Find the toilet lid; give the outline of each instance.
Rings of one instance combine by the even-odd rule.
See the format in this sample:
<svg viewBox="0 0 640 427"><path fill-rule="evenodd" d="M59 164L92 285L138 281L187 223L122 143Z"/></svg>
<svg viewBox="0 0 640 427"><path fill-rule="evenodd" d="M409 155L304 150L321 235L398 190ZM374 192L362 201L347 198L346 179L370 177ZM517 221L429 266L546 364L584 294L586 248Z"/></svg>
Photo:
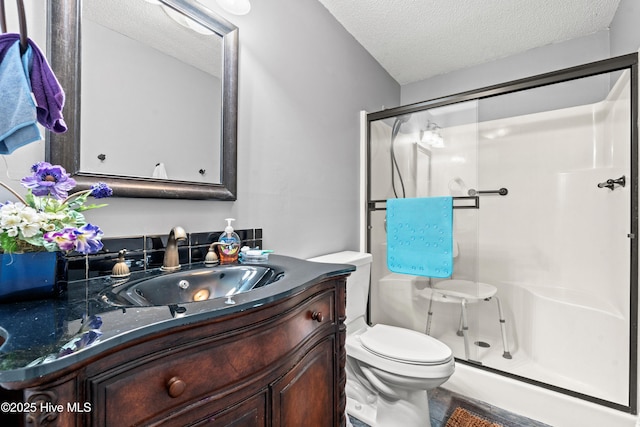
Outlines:
<svg viewBox="0 0 640 427"><path fill-rule="evenodd" d="M370 328L360 336L362 347L375 354L382 357L400 362L418 364L439 364L449 360L452 356L452 351L448 346L432 337L416 331L382 324L377 324Z"/></svg>

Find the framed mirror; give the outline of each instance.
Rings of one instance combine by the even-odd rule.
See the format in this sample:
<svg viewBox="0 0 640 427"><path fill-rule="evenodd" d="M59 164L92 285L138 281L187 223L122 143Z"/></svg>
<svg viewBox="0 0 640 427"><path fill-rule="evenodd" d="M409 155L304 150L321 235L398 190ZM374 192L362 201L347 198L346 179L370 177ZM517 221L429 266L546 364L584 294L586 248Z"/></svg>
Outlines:
<svg viewBox="0 0 640 427"><path fill-rule="evenodd" d="M97 181L106 182L114 191L114 196L180 199L236 200L238 28L194 1L188 0L48 0L48 50L51 66L66 94L64 117L69 129L64 134L47 133L46 160L61 165L76 179L79 188L88 188Z"/></svg>

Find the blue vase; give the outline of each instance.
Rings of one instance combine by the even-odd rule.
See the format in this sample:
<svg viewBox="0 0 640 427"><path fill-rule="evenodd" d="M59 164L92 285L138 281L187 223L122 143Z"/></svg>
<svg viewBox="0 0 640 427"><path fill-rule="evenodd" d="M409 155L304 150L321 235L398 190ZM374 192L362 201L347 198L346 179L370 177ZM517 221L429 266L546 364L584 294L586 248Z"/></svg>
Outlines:
<svg viewBox="0 0 640 427"><path fill-rule="evenodd" d="M27 253L0 254L0 302L17 301L59 297L66 289L66 264L63 255L59 252L33 252Z"/></svg>

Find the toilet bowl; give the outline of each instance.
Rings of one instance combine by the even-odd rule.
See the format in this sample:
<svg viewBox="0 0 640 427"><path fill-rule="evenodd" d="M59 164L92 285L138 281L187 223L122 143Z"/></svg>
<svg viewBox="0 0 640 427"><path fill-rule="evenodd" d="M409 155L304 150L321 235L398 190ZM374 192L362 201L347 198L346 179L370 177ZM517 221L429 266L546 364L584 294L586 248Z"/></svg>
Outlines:
<svg viewBox="0 0 640 427"><path fill-rule="evenodd" d="M437 387L447 381L454 371L454 358L450 348L434 338L413 330L381 324L369 326L365 319L370 277L371 254L347 251L309 259L316 262L338 263L355 265L356 269L347 280L346 330L347 334L345 346L347 355L346 374L347 413L374 427L430 427L430 422L427 390Z"/></svg>

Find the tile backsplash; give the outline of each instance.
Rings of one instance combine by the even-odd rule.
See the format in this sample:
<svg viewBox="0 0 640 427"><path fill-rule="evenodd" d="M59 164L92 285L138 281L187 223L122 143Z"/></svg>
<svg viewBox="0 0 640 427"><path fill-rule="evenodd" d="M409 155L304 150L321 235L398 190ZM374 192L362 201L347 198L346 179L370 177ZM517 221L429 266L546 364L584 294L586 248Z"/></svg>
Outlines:
<svg viewBox="0 0 640 427"><path fill-rule="evenodd" d="M125 259L131 272L161 267L163 260L168 234L144 235L102 239L104 246L100 252L87 255L72 253L67 256L68 281L82 280L94 277L111 275L111 271L117 260L119 251L126 249ZM203 261L208 251L210 244L218 240L223 231L213 231L209 232L202 232L188 233L187 240L178 242L179 255L181 264ZM239 236L242 242L242 246L248 246L252 248L262 248L262 229L244 229L235 231Z"/></svg>

